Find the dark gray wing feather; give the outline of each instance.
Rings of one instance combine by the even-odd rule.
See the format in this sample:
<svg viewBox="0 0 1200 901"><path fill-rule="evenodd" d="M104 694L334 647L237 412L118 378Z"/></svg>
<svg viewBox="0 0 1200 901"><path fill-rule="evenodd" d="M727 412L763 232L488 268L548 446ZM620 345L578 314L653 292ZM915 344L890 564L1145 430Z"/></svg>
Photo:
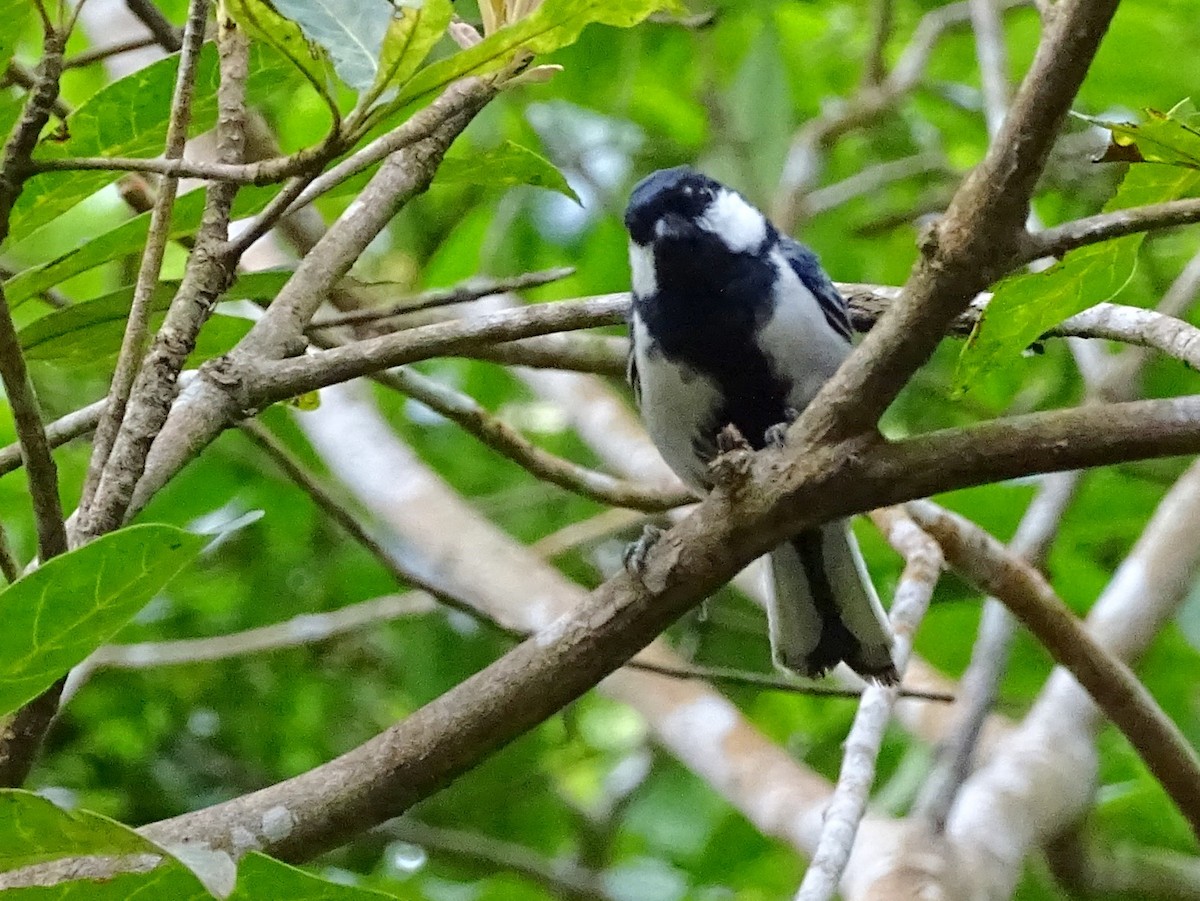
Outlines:
<svg viewBox="0 0 1200 901"><path fill-rule="evenodd" d="M847 341L851 340L852 332L846 302L821 266L817 257L810 249L792 238L781 236L779 244L782 253L792 269L817 300L824 316L831 328Z"/></svg>

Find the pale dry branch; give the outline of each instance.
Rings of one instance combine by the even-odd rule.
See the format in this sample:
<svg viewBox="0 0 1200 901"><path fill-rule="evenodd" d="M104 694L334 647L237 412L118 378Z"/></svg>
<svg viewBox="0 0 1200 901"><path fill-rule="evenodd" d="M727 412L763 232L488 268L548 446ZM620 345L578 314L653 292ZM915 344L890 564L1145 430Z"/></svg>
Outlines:
<svg viewBox="0 0 1200 901"><path fill-rule="evenodd" d="M845 744L845 750L838 780L826 812L821 838L796 896L797 901L828 901L834 897L850 857L875 777L877 759L898 693L894 687L871 685L866 689ZM912 654L915 632L925 613L942 571L943 559L940 548L900 509L877 510L872 518L905 560L905 567L892 602L889 618L895 637L893 656L897 670L903 675Z"/></svg>
<svg viewBox="0 0 1200 901"><path fill-rule="evenodd" d="M130 308L106 404L94 436L91 454L79 504L80 509L86 511L90 506L126 410L133 384L144 356L149 335L150 304L152 294L157 287L170 234L171 219L178 187L178 177L168 175L159 181ZM204 39L210 5L209 0L190 0L163 154L166 162L182 160L188 133L197 68Z"/></svg>
<svg viewBox="0 0 1200 901"><path fill-rule="evenodd" d="M1200 222L1200 198L1188 198L1109 212L1071 221L1028 236L1024 239L1018 258L1021 262L1047 257L1060 257L1073 249L1141 232L1152 231Z"/></svg>
<svg viewBox="0 0 1200 901"><path fill-rule="evenodd" d="M1066 667L1128 740L1192 826L1193 831L1200 836L1200 759L1176 725L1168 718L1136 676L1085 629L1039 573L977 526L928 502L916 502L907 506L912 517L940 543L950 564L966 578L1001 601L1033 632L1059 665Z"/></svg>
<svg viewBox="0 0 1200 901"><path fill-rule="evenodd" d="M970 772L980 737L996 699L1015 631L1015 621L1002 603L990 596L985 603L970 661L961 679L956 724L938 749L937 758L914 806L916 815L924 819L935 834L942 831L960 785ZM1010 552L1040 571L1062 519L1078 490L1081 474L1075 470L1046 476L1024 515L1010 544Z"/></svg>
<svg viewBox="0 0 1200 901"><path fill-rule="evenodd" d="M337 313L313 321L309 326L310 330L377 322L378 320L392 318L419 311L470 302L493 295L512 292L548 284L567 278L575 274L575 267L559 267L537 272L530 272L507 278L475 278L451 288L429 290L381 308L374 308Z"/></svg>
<svg viewBox="0 0 1200 901"><path fill-rule="evenodd" d="M163 323L137 373L126 408L88 507L80 507L74 538L82 544L119 526L124 520L151 449L169 415L182 368L214 306L232 281L237 260L227 253L226 242L236 186L218 182L208 188L201 226L182 282L169 307ZM248 70L248 40L230 19L218 21L218 45L220 61L220 79L218 93L217 156L223 162L239 162L244 152L245 86Z"/></svg>
<svg viewBox="0 0 1200 901"><path fill-rule="evenodd" d="M1000 11L995 0L968 0L983 90L983 108L989 136L993 137L998 133L1007 111L1010 92L1007 53Z"/></svg>

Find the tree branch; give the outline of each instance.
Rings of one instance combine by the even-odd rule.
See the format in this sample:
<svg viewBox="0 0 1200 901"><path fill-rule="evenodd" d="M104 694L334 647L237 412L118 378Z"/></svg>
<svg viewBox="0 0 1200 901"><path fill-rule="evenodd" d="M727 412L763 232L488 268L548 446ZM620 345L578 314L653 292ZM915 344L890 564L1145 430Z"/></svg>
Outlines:
<svg viewBox="0 0 1200 901"><path fill-rule="evenodd" d="M181 284L130 391L131 400L114 438L111 451L97 482L91 505L80 509L75 535L81 544L120 526L126 515L136 486L144 471L148 455L168 416L182 368L213 308L232 280L236 263L226 247L231 210L238 188L234 185L219 183L209 186L201 225ZM217 24L221 74L218 92L217 156L223 162L238 162L244 153L245 87L248 65L248 41L231 20L222 18Z"/></svg>
<svg viewBox="0 0 1200 901"><path fill-rule="evenodd" d="M826 812L821 838L796 896L796 901L828 901L835 895L849 859L875 777L877 758L898 695L895 688L873 684L866 689L846 742L839 778ZM898 671L903 675L911 656L916 629L924 615L941 574L943 559L940 548L902 510L878 510L873 517L891 543L904 557L906 565L893 599L889 618L895 638L893 657Z"/></svg>
<svg viewBox="0 0 1200 901"><path fill-rule="evenodd" d="M149 333L150 303L152 294L157 287L163 260L170 235L170 226L178 185L178 177L168 176L160 180L120 350L108 394L108 401L98 424L79 505L85 512L90 506L126 410L131 390L145 353ZM164 152L165 162L181 160L184 151L191 114L195 77L204 38L210 4L209 0L190 0L168 126Z"/></svg>
<svg viewBox="0 0 1200 901"><path fill-rule="evenodd" d="M1017 261L1021 263L1044 257L1060 257L1074 249L1140 232L1151 231L1200 222L1200 198L1188 198L1109 212L1071 221L1027 236L1023 241Z"/></svg>
<svg viewBox="0 0 1200 901"><path fill-rule="evenodd" d="M914 519L940 543L951 565L963 576L1003 602L1030 629L1059 665L1067 668L1111 720L1119 728L1189 822L1194 833L1200 836L1200 759L1180 731L1126 665L1107 651L1080 623L1037 571L1008 551L999 542L967 520L927 502L916 502L907 507Z"/></svg>
<svg viewBox="0 0 1200 901"><path fill-rule="evenodd" d="M905 286L902 303L894 305L822 389L789 431L795 439L814 444L873 432L880 417L916 369L929 357L950 323L972 297L1008 268L1023 235L1030 196L1072 101L1116 9L1118 0L1064 0L1039 45L1033 64L1015 98L1012 110L984 159L959 188L946 213L926 241L922 256Z"/></svg>

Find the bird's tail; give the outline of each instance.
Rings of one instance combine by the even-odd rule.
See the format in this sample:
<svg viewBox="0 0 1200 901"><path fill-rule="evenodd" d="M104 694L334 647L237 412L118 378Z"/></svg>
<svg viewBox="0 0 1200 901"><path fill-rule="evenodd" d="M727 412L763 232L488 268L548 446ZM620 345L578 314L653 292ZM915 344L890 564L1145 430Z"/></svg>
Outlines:
<svg viewBox="0 0 1200 901"><path fill-rule="evenodd" d="M847 519L806 530L774 550L770 555L774 585L768 615L772 653L777 665L805 676L819 676L843 660L862 676L888 685L899 680L892 657L892 634Z"/></svg>

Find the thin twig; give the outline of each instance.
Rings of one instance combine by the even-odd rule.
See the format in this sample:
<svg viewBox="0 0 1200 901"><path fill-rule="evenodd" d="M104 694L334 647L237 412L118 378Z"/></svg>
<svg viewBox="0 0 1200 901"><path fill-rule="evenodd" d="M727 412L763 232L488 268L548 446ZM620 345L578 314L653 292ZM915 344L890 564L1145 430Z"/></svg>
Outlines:
<svg viewBox="0 0 1200 901"><path fill-rule="evenodd" d="M1002 601L1032 632L1058 663L1067 669L1124 735L1191 825L1193 832L1200 837L1200 760L1191 745L1129 668L1100 644L1076 618L1041 575L978 526L931 503L911 502L907 508L918 524L939 542L953 568L976 585Z"/></svg>
<svg viewBox="0 0 1200 901"><path fill-rule="evenodd" d="M104 47L93 48L66 59L63 64L65 69L83 67L119 55L153 46L158 43L156 38L149 36L132 38Z"/></svg>
<svg viewBox="0 0 1200 901"><path fill-rule="evenodd" d="M151 33L157 43L169 52L174 53L180 50L182 43L180 31L170 23L154 3L150 0L125 0L126 6L146 27Z"/></svg>
<svg viewBox="0 0 1200 901"><path fill-rule="evenodd" d="M575 273L575 267L558 267L551 269L528 273L506 278L475 278L450 288L430 290L396 302L384 308L359 310L335 314L313 321L308 329L322 329L373 322L423 310L474 301L492 295L511 292L547 284L570 277Z"/></svg>
<svg viewBox="0 0 1200 901"><path fill-rule="evenodd" d="M1017 259L1022 263L1045 257L1059 257L1076 248L1136 233L1157 230L1200 222L1200 197L1177 200L1103 213L1065 223L1025 237Z"/></svg>
<svg viewBox="0 0 1200 901"><path fill-rule="evenodd" d="M968 0L983 88L983 107L989 138L997 135L1007 112L1010 93L1007 52L1005 47L1003 25L998 7L995 0Z"/></svg>
<svg viewBox="0 0 1200 901"><path fill-rule="evenodd" d="M6 528L0 522L0 572L10 584L20 578L21 568L13 553Z"/></svg>
<svg viewBox="0 0 1200 901"><path fill-rule="evenodd" d="M166 176L160 180L122 342L108 394L108 402L97 427L79 505L85 515L90 505L126 410L131 390L145 353L149 334L152 295L157 286L170 234L171 219L178 186L178 177ZM209 0L190 0L165 143L164 156L167 161L182 159L190 121L195 80L210 4Z"/></svg>
<svg viewBox="0 0 1200 901"><path fill-rule="evenodd" d="M894 0L874 0L871 18L871 37L863 72L863 86L879 85L886 77L886 67L885 54L888 41L892 33L894 22Z"/></svg>
<svg viewBox="0 0 1200 901"><path fill-rule="evenodd" d="M407 368L396 368L375 375L377 381L424 404L454 423L537 478L601 503L653 513L666 511L697 501L696 496L680 483L666 488L638 483L585 467L540 448L467 395Z"/></svg>
<svg viewBox="0 0 1200 901"><path fill-rule="evenodd" d="M820 842L806 872L796 897L797 901L829 901L835 894L850 857L875 776L876 764L883 738L899 693L895 687L876 685L867 686L845 744L845 750L836 788L827 809ZM895 637L893 656L898 672L903 674L911 656L915 633L925 613L941 573L943 561L941 550L902 510L893 508L874 512L873 518L905 561L905 568L894 597L889 618Z"/></svg>

